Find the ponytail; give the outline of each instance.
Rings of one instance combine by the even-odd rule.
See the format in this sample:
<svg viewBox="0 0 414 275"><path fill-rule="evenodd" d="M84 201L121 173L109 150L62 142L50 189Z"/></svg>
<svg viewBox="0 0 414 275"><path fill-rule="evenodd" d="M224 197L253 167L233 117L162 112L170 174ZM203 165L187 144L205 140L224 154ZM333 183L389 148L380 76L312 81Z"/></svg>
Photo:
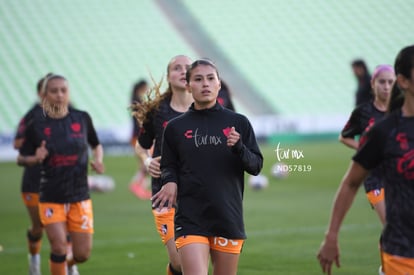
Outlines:
<svg viewBox="0 0 414 275"><path fill-rule="evenodd" d="M404 92L398 87L397 83L395 83L392 90L388 106L388 113L390 113L402 107L404 102Z"/></svg>
<svg viewBox="0 0 414 275"><path fill-rule="evenodd" d="M164 93L161 92L161 88L163 81L164 76L158 82L150 75L153 83L153 87L147 91L147 93L141 102L134 101L129 107L131 111L131 115L136 119L138 123L141 127L148 120L150 113L151 113L159 109L160 102L166 99L171 98L172 94L172 91L169 85L167 89Z"/></svg>
<svg viewBox="0 0 414 275"><path fill-rule="evenodd" d="M397 77L397 80L393 87L389 104L388 108L388 112L391 112L402 107L404 103L404 92L398 85L398 79L399 75L400 75L407 79L410 79L412 70L414 67L414 45L412 45L404 48L399 52L395 60L394 67L395 73Z"/></svg>

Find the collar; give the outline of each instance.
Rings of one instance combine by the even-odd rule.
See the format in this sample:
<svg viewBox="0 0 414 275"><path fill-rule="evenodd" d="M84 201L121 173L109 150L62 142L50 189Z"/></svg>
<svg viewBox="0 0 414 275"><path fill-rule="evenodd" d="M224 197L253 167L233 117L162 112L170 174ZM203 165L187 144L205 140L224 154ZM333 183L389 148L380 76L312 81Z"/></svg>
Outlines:
<svg viewBox="0 0 414 275"><path fill-rule="evenodd" d="M197 110L194 108L194 103L191 104L190 109L191 111L199 113L204 113L218 111L223 110L222 104L221 106L217 101L216 101L215 105L212 107L207 109Z"/></svg>

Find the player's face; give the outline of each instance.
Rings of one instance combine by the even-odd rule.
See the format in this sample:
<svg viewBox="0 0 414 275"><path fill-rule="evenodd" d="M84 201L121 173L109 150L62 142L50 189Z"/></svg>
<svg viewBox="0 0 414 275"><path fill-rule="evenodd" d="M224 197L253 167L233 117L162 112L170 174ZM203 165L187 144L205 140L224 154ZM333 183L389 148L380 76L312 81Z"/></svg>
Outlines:
<svg viewBox="0 0 414 275"><path fill-rule="evenodd" d="M68 113L69 99L69 90L68 85L66 80L61 78L53 78L48 81L45 95L44 100L42 105L44 109L49 116L53 118L59 118L63 117Z"/></svg>
<svg viewBox="0 0 414 275"><path fill-rule="evenodd" d="M46 95L50 102L52 103L59 104L63 104L67 102L68 102L69 95L69 91L67 83L67 81L63 79L57 78L55 79L51 79L47 84L47 91Z"/></svg>
<svg viewBox="0 0 414 275"><path fill-rule="evenodd" d="M376 78L372 81L371 85L374 92L375 97L379 99L381 101L385 102L389 100L393 85L394 85L395 81L396 78L394 73L389 71L381 71Z"/></svg>
<svg viewBox="0 0 414 275"><path fill-rule="evenodd" d="M177 89L184 90L186 89L186 74L187 70L191 64L191 60L188 57L184 56L178 56L172 60L169 65L168 70L168 81L173 89Z"/></svg>
<svg viewBox="0 0 414 275"><path fill-rule="evenodd" d="M56 78L48 81L47 85L46 96L47 101L52 105L61 106L67 106L69 103L69 90L68 85L66 80L58 78Z"/></svg>
<svg viewBox="0 0 414 275"><path fill-rule="evenodd" d="M142 98L146 93L148 89L148 86L146 85L142 85L140 88L135 90L135 98Z"/></svg>
<svg viewBox="0 0 414 275"><path fill-rule="evenodd" d="M221 87L221 84L216 71L214 67L208 65L204 65L200 64L192 70L188 85L187 85L190 92L191 92L194 99L195 109L204 109L213 107L215 105L217 96L219 91Z"/></svg>
<svg viewBox="0 0 414 275"><path fill-rule="evenodd" d="M363 77L365 72L364 69L362 67L358 66L353 66L352 68L355 76L358 78L362 77L362 75Z"/></svg>

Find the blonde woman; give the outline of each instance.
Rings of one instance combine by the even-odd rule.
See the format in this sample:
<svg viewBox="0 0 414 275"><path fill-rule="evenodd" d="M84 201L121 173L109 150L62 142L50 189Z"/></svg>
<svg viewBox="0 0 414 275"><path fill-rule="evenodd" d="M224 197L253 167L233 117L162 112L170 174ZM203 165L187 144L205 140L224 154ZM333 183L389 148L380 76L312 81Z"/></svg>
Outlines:
<svg viewBox="0 0 414 275"><path fill-rule="evenodd" d="M161 173L160 169L161 149L162 136L164 129L170 120L182 114L187 111L193 101L191 94L187 91L186 84L186 72L191 63L191 59L184 55L179 55L172 58L167 66L167 74L168 88L164 93L160 93L159 86L154 87L155 97L141 103L135 106L135 116L141 125L142 125L136 146L136 152L141 158L152 178L152 194L156 194L162 187L160 177ZM154 207L152 211L154 217L156 228L167 251L169 260L167 267L166 274L171 275L176 275L181 274L181 266L174 240L174 222L175 208L168 209L166 206L159 209Z"/></svg>
<svg viewBox="0 0 414 275"><path fill-rule="evenodd" d="M104 169L103 160L103 150L89 114L69 107L69 83L62 75L50 75L44 81L42 91L42 104L43 112L36 115L26 127L26 139L22 145L18 159L18 164L30 166L40 164L41 170L39 214L49 240L51 249L50 260L50 274L55 275L66 275L68 267L76 263L83 263L89 258L92 248L93 218L92 203L90 198L87 177L89 159L88 152L88 144L92 149L93 158L91 162L92 169L99 173L103 173ZM67 233L69 233L72 242L73 258L67 260Z"/></svg>

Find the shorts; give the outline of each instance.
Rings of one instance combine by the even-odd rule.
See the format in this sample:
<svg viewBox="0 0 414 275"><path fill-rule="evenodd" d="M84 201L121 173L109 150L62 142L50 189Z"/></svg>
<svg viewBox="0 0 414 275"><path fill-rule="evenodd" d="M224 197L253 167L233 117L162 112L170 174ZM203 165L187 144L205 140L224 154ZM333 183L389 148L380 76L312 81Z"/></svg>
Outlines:
<svg viewBox="0 0 414 275"><path fill-rule="evenodd" d="M167 208L163 208L160 212L154 209L152 211L154 218L155 224L157 231L159 234L164 245L170 240L174 238L174 224L175 208L170 208L172 209L167 210Z"/></svg>
<svg viewBox="0 0 414 275"><path fill-rule="evenodd" d="M367 198L371 205L373 206L379 203L380 202L384 201L384 188L380 188L382 189L378 189L372 190L366 193Z"/></svg>
<svg viewBox="0 0 414 275"><path fill-rule="evenodd" d="M61 222L65 222L67 226L68 232L92 233L94 232L93 225L93 216L92 203L90 199L82 201L73 203L57 203L39 202L39 212L42 224L46 226L50 224Z"/></svg>
<svg viewBox="0 0 414 275"><path fill-rule="evenodd" d="M369 174L366 178L363 183L366 194L367 193L374 190L378 190L384 187L383 180L383 175L382 171L383 169L379 167L377 167L370 171Z"/></svg>
<svg viewBox="0 0 414 275"><path fill-rule="evenodd" d="M244 243L244 239L230 239L222 237L209 237L194 235L188 235L186 236L181 236L176 239L176 245L177 249L179 249L186 245L194 243L201 243L209 245L211 250L215 250L221 252L236 254L240 254Z"/></svg>
<svg viewBox="0 0 414 275"><path fill-rule="evenodd" d="M39 194L37 193L28 192L24 192L22 193L21 193L24 204L28 207L37 207L39 203Z"/></svg>
<svg viewBox="0 0 414 275"><path fill-rule="evenodd" d="M396 275L414 275L414 258L409 258L392 255L381 251L381 255L382 267L385 274Z"/></svg>

